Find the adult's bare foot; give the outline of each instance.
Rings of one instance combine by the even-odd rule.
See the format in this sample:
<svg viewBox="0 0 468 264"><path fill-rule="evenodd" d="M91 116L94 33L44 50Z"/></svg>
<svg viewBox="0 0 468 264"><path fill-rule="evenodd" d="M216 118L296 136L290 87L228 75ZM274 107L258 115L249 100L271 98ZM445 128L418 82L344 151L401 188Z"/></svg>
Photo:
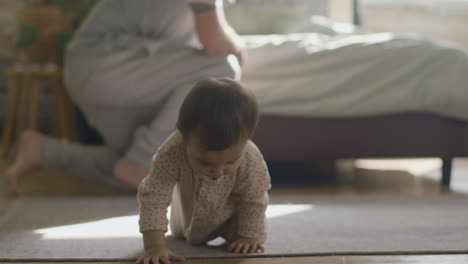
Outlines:
<svg viewBox="0 0 468 264"><path fill-rule="evenodd" d="M10 186L11 190L18 194L24 193L22 192L24 191L20 188L18 183L21 176L35 169L39 168L43 153L44 143L45 140L43 135L36 131L32 130L28 130L23 132L20 139L16 156L13 164L9 166L3 175L7 180Z"/></svg>
<svg viewBox="0 0 468 264"><path fill-rule="evenodd" d="M113 173L114 177L123 183L133 188L137 189L140 182L147 174L149 170L148 168L134 161L125 158L119 160L114 168Z"/></svg>

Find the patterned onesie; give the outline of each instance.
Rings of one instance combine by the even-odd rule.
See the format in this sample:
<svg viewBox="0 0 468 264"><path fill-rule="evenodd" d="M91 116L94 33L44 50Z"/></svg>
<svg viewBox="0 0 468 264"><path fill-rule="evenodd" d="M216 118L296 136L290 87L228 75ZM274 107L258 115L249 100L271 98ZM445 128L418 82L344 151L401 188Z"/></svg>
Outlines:
<svg viewBox="0 0 468 264"><path fill-rule="evenodd" d="M168 206L171 204L170 228L175 237L187 239L190 243L197 244L209 241L220 236L231 242L239 238L250 238L257 239L261 244L266 238L266 223L265 212L268 202L268 191L271 187L269 174L263 158L260 152L253 142L249 140L246 145L239 168L231 175L224 175L214 180L204 175L197 175L191 168L188 163L185 150L182 144L182 135L176 131L164 143L153 158L153 166L148 176L141 182L138 192L138 198L140 205L140 231L156 230L167 231L168 221L166 215Z"/></svg>

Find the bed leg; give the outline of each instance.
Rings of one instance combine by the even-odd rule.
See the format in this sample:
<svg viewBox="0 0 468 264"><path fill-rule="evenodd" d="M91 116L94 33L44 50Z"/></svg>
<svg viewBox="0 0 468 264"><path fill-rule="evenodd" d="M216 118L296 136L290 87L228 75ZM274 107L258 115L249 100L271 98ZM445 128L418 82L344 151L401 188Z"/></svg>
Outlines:
<svg viewBox="0 0 468 264"><path fill-rule="evenodd" d="M450 187L451 174L452 164L452 158L442 158L442 173L441 186L444 187Z"/></svg>

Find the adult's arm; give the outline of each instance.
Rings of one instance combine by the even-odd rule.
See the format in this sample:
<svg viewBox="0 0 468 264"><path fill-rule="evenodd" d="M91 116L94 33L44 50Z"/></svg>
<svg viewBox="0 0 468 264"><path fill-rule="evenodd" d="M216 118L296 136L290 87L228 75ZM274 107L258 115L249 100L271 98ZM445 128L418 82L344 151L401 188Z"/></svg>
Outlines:
<svg viewBox="0 0 468 264"><path fill-rule="evenodd" d="M200 41L206 53L211 55L234 54L238 59L241 66L245 58L244 49L244 42L235 31L228 23L225 17L222 4L217 4L213 1L196 2L196 0L190 4L194 14L196 30Z"/></svg>

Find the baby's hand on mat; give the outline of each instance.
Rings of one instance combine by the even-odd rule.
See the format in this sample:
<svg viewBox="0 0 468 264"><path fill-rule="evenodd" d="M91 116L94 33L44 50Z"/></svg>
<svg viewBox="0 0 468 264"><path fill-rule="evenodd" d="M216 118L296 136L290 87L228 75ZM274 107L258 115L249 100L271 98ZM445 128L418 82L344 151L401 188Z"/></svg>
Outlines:
<svg viewBox="0 0 468 264"><path fill-rule="evenodd" d="M264 252L264 248L262 244L258 243L256 240L252 239L242 238L244 239L239 239L235 241L230 243L228 247L228 251L236 253L240 253L244 254L249 253L255 253L259 252L262 253Z"/></svg>
<svg viewBox="0 0 468 264"><path fill-rule="evenodd" d="M175 255L171 250L164 246L159 246L146 250L146 251L144 256L139 258L136 262L136 264L152 264L150 263L157 264L170 264L171 260L176 261L183 261L187 260L184 257Z"/></svg>

